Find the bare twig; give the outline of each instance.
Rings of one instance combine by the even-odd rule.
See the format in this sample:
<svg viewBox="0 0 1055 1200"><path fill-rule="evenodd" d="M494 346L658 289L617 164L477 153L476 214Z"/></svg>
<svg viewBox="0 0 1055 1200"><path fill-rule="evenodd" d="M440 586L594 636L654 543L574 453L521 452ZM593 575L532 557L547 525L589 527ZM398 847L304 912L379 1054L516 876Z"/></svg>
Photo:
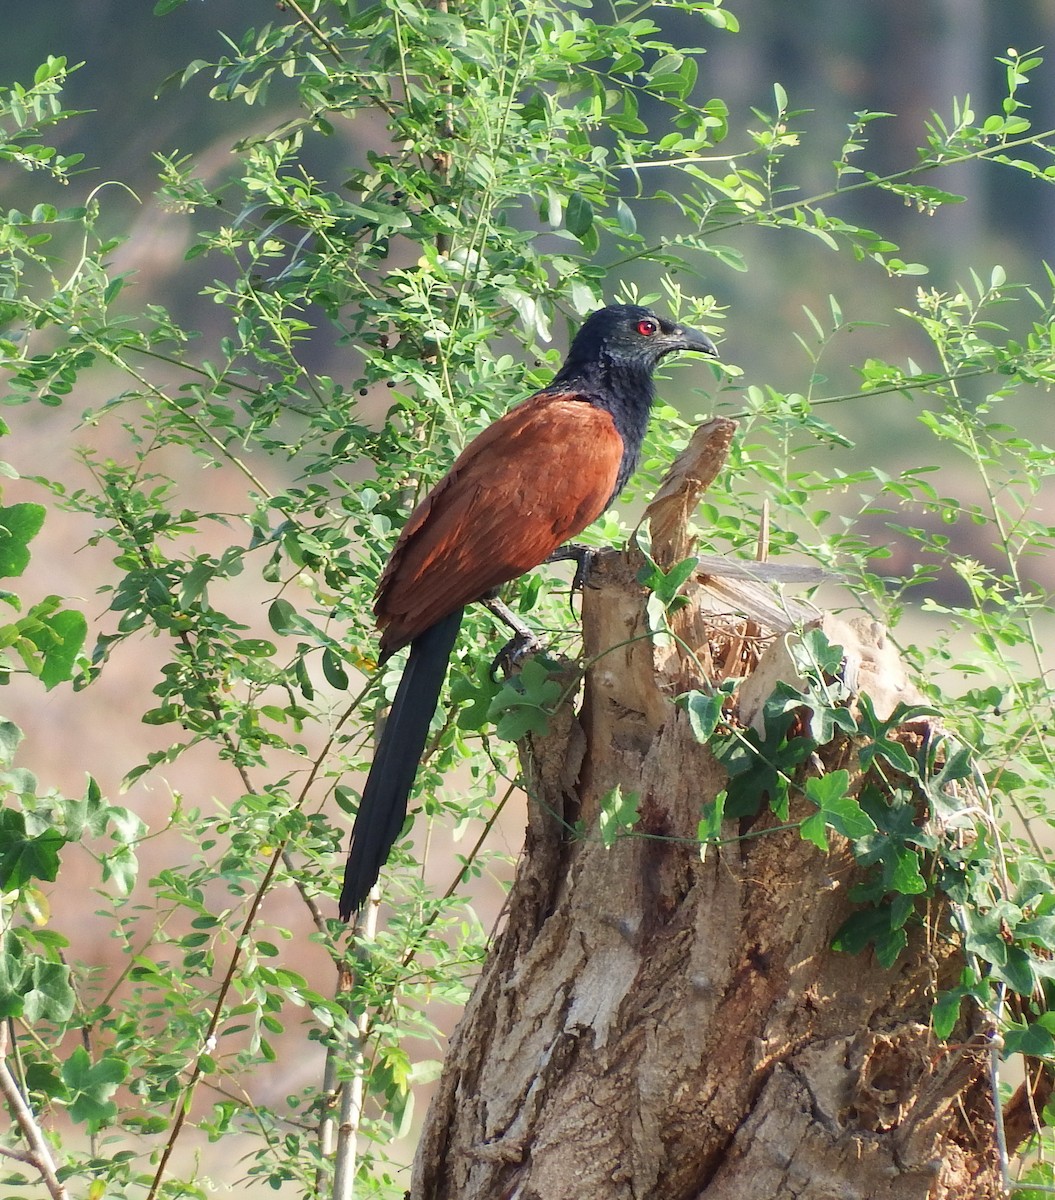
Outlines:
<svg viewBox="0 0 1055 1200"><path fill-rule="evenodd" d="M364 1051L369 1037L372 1020L369 1010L365 1005L357 1020L355 1033L347 1046L335 1046L334 1053L345 1050L353 1072L341 1089L340 1111L334 1172L333 1200L352 1200L357 1163L357 1137L362 1121L365 1093L366 1057ZM375 886L356 922L355 935L356 945L371 941L375 938L379 905L379 889ZM355 983L354 973L343 967L338 986L338 993L345 996L351 993Z"/></svg>
<svg viewBox="0 0 1055 1200"><path fill-rule="evenodd" d="M13 1115L16 1125L30 1148L26 1153L4 1149L3 1154L32 1166L40 1175L50 1195L56 1200L68 1200L68 1193L64 1185L58 1178L57 1167L38 1121L18 1086L17 1082L8 1065L7 1058L10 1045L10 1024L4 1021L0 1026L0 1091Z"/></svg>

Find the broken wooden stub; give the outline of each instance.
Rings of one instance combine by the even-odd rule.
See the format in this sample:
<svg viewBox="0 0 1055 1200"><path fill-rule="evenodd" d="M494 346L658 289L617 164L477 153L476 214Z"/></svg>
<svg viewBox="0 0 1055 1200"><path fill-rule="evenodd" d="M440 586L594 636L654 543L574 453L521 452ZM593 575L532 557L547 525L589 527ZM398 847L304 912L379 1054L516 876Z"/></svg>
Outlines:
<svg viewBox="0 0 1055 1200"><path fill-rule="evenodd" d="M415 1200L632 1200L767 1200L791 1194L801 1200L979 1200L1000 1195L988 1080L988 1030L975 1012L965 1015L951 1046L938 1043L928 1028L935 991L956 983L963 964L945 914L935 904L911 930L909 947L892 969L883 969L871 954L841 955L829 947L853 908L849 892L862 875L845 841L833 835L825 854L765 812L745 831L727 822L725 844L702 857L697 837L702 810L726 785L721 765L694 737L674 695L739 674L742 706L760 703L778 678L793 682L785 641L825 615L792 596L767 564L701 564L687 584L675 636L656 637L632 556L612 551L601 558L583 602L586 677L578 712L569 703L544 737L522 747L531 802L529 829L503 927L455 1034L419 1144L410 1196ZM675 562L691 548L689 496L711 469L704 460L732 435L727 426L698 438L696 463L681 461L657 500L651 544ZM848 658L871 691L884 690L889 708L912 692L879 627L860 622ZM605 799L617 787L640 797L635 828L606 846L597 822ZM818 750L815 770L854 769L855 748L839 741ZM810 812L803 800L792 806L792 822Z"/></svg>

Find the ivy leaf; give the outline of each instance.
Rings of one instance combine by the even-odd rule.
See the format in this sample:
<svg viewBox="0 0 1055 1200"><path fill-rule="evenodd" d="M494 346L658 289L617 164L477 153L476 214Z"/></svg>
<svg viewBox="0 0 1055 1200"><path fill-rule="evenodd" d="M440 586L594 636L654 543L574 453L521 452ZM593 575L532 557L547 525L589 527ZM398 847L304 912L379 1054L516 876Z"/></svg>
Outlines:
<svg viewBox="0 0 1055 1200"><path fill-rule="evenodd" d="M807 780L805 789L807 797L818 805L827 824L838 833L852 841L876 832L876 824L863 810L858 800L847 794L849 775L845 770L840 770Z"/></svg>
<svg viewBox="0 0 1055 1200"><path fill-rule="evenodd" d="M1015 1186L1014 1194L1015 1200L1049 1200L1055 1183L1055 1168L1050 1163L1038 1162L1029 1167L1019 1178ZM1050 1124L1048 1117L1050 1106L1047 1106L1041 1119L1045 1126Z"/></svg>
<svg viewBox="0 0 1055 1200"><path fill-rule="evenodd" d="M1055 1036L1038 1021L1033 1023L1015 1024L1004 1032L1004 1046L1003 1053L1005 1057L1017 1053L1039 1058L1051 1056L1055 1051Z"/></svg>
<svg viewBox="0 0 1055 1200"><path fill-rule="evenodd" d="M962 987L941 992L938 997L932 1009L932 1025L936 1036L941 1040L946 1040L951 1034L958 1020L965 993Z"/></svg>
<svg viewBox="0 0 1055 1200"><path fill-rule="evenodd" d="M13 762L15 754L23 736L22 732L13 722L0 719L0 766L8 766Z"/></svg>
<svg viewBox="0 0 1055 1200"><path fill-rule="evenodd" d="M61 610L42 618L40 626L27 632L27 637L42 654L43 660L40 677L47 690L51 690L58 684L71 678L77 658L83 647L87 632L87 621L81 613L73 610Z"/></svg>
<svg viewBox="0 0 1055 1200"><path fill-rule="evenodd" d="M102 876L104 881L113 880L120 894L126 896L130 895L138 875L138 858L130 846L122 846L101 856Z"/></svg>
<svg viewBox="0 0 1055 1200"><path fill-rule="evenodd" d="M885 879L889 889L905 895L922 893L926 891L926 883L920 871L920 858L917 852L906 846L892 845L889 854L883 862L888 869Z"/></svg>
<svg viewBox="0 0 1055 1200"><path fill-rule="evenodd" d="M678 697L678 703L682 704L688 716L691 731L698 742L704 744L709 742L721 718L724 696L719 693L710 693L694 690Z"/></svg>
<svg viewBox="0 0 1055 1200"><path fill-rule="evenodd" d="M98 1063L92 1064L87 1050L78 1046L62 1066L61 1077L70 1094L68 1109L73 1120L87 1125L90 1132L95 1132L116 1118L117 1106L110 1099L130 1072L127 1063L106 1053Z"/></svg>
<svg viewBox="0 0 1055 1200"><path fill-rule="evenodd" d="M771 705L767 702L763 710L766 737L762 741L754 729L746 730L736 736L716 737L710 747L729 776L724 817L735 818L756 815L766 803L780 821L786 820L789 807L788 778L799 764L806 760L813 751L813 743L806 737L787 738L787 732L794 720L794 711L780 711L780 704Z"/></svg>
<svg viewBox="0 0 1055 1200"><path fill-rule="evenodd" d="M606 849L611 849L620 835L630 832L638 822L639 814L640 794L636 792L623 792L618 785L601 798L600 804L599 829L602 843Z"/></svg>
<svg viewBox="0 0 1055 1200"><path fill-rule="evenodd" d="M940 770L932 775L924 781L923 787L936 815L943 819L949 819L961 811L962 805L955 795L947 792L946 787L960 780L971 778L974 773L974 755L969 747L955 744L949 739L945 739L943 746L945 750L945 759Z"/></svg>
<svg viewBox="0 0 1055 1200"><path fill-rule="evenodd" d="M34 1025L42 1020L49 1021L60 1027L64 1026L72 1015L75 1007L75 996L70 980L70 970L66 964L37 958L33 961L28 974L28 986L25 991L23 1016L27 1022Z"/></svg>
<svg viewBox="0 0 1055 1200"><path fill-rule="evenodd" d="M697 835L701 845L713 841L719 837L723 820L727 793L723 790L717 794L714 800L704 805L702 817L698 825Z"/></svg>
<svg viewBox="0 0 1055 1200"><path fill-rule="evenodd" d="M697 567L699 560L695 557L690 557L675 564L666 572L652 560L648 560L638 573L637 579L640 584L652 592L665 608L669 608Z"/></svg>
<svg viewBox="0 0 1055 1200"><path fill-rule="evenodd" d="M9 929L0 940L0 1019L21 1016L24 1007L23 982L26 971L25 954L21 939L15 931Z"/></svg>
<svg viewBox="0 0 1055 1200"><path fill-rule="evenodd" d="M802 674L817 677L826 676L835 677L841 669L845 653L841 646L830 643L821 628L813 628L803 633L799 639L790 641L790 649L793 660Z"/></svg>
<svg viewBox="0 0 1055 1200"><path fill-rule="evenodd" d="M1006 901L995 905L987 912L980 912L967 905L962 911L966 930L965 950L976 955L987 963L992 974L1020 995L1029 996L1037 981L1031 957L1027 951L1010 940L1014 935L1022 912Z"/></svg>
<svg viewBox="0 0 1055 1200"><path fill-rule="evenodd" d="M890 803L872 786L863 791L860 798L861 806L876 826L876 832L855 840L853 847L855 856L862 865L882 864L881 891L914 895L926 892L927 885L920 871L920 855L913 847L933 848L934 839L917 826L914 808L906 801ZM861 895L855 888L855 899Z"/></svg>
<svg viewBox="0 0 1055 1200"><path fill-rule="evenodd" d="M827 838L825 818L823 812L817 812L804 819L799 826L800 835L803 840L810 841L821 851L827 851Z"/></svg>
<svg viewBox="0 0 1055 1200"><path fill-rule="evenodd" d="M54 881L58 873L60 849L66 844L66 838L56 830L49 829L37 835L27 835L24 814L11 809L0 810L0 892L23 888L32 879Z"/></svg>
<svg viewBox="0 0 1055 1200"><path fill-rule="evenodd" d="M467 731L481 730L488 722L492 703L502 689L502 684L492 678L489 672L483 670L479 678L458 674L452 676L450 687L450 697L452 705L459 706L455 724L457 728Z"/></svg>
<svg viewBox="0 0 1055 1200"><path fill-rule="evenodd" d="M877 959L885 968L891 967L907 945L907 936L902 928L903 922L890 904L881 905L855 913L844 923L833 940L832 948L838 951L857 954L873 944Z"/></svg>
<svg viewBox="0 0 1055 1200"><path fill-rule="evenodd" d="M10 506L0 507L0 577L16 577L21 575L30 561L29 543L41 529L44 522L46 511L42 505L30 503L21 503Z"/></svg>
<svg viewBox="0 0 1055 1200"><path fill-rule="evenodd" d="M853 715L845 706L822 704L815 693L811 693L808 702L810 706L808 724L811 739L818 747L827 745L835 738L837 730L851 735L857 732L857 724Z"/></svg>
<svg viewBox="0 0 1055 1200"><path fill-rule="evenodd" d="M488 718L496 722L496 731L503 740L519 741L529 734L543 736L548 732L550 715L562 692L561 684L551 676L543 662L536 657L525 662L521 672L504 684L489 706Z"/></svg>

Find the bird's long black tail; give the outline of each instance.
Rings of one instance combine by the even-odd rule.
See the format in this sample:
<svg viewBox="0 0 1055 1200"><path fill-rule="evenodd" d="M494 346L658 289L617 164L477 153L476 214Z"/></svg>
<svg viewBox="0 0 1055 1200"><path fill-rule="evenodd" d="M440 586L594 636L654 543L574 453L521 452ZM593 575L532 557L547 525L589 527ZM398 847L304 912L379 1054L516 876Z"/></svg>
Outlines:
<svg viewBox="0 0 1055 1200"><path fill-rule="evenodd" d="M447 664L461 624L463 610L459 609L424 632L411 643L410 653L367 778L352 833L352 840L339 905L341 918L346 920L362 906L401 830L406 815L408 799L421 758L444 679Z"/></svg>

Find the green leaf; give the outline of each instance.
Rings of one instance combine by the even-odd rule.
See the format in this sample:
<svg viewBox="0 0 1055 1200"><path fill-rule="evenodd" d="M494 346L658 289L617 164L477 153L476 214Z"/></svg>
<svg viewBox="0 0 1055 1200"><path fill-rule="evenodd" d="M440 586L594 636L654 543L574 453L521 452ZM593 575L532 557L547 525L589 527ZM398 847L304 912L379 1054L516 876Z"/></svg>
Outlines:
<svg viewBox="0 0 1055 1200"><path fill-rule="evenodd" d="M43 506L31 503L21 503L7 507L0 507L0 577L16 577L21 575L30 561L28 544L40 530L45 519L46 511Z"/></svg>
<svg viewBox="0 0 1055 1200"><path fill-rule="evenodd" d="M1020 1177L1015 1186L1013 1194L1014 1200L1051 1200L1052 1189L1055 1184L1055 1165L1045 1162L1037 1162L1029 1166ZM1046 1108L1041 1122L1046 1126L1051 1125Z"/></svg>
<svg viewBox="0 0 1055 1200"><path fill-rule="evenodd" d="M875 822L863 811L858 800L847 794L849 775L844 769L808 779L805 786L806 796L822 810L806 820L813 821L819 817L839 834L851 840L859 839L876 832Z"/></svg>
<svg viewBox="0 0 1055 1200"><path fill-rule="evenodd" d="M324 676L330 685L339 690L347 690L349 683L349 677L340 658L330 647L325 647L322 656L322 668Z"/></svg>
<svg viewBox="0 0 1055 1200"><path fill-rule="evenodd" d="M719 838L724 815L727 793L723 790L716 795L715 800L704 805L702 817L698 825L697 836L701 845Z"/></svg>
<svg viewBox="0 0 1055 1200"><path fill-rule="evenodd" d="M799 828L800 835L804 840L812 842L821 851L827 851L827 838L825 818L823 812L816 812L802 821Z"/></svg>
<svg viewBox="0 0 1055 1200"><path fill-rule="evenodd" d="M61 1077L70 1093L69 1112L74 1121L85 1124L92 1133L113 1121L117 1114L117 1106L110 1099L128 1075L129 1068L126 1062L106 1054L94 1065L84 1047L77 1047L62 1066Z"/></svg>
<svg viewBox="0 0 1055 1200"><path fill-rule="evenodd" d="M844 770L839 770L816 777L811 777L806 781L805 790L806 796L822 810L828 809L837 802L845 797L849 783L849 773Z"/></svg>
<svg viewBox="0 0 1055 1200"><path fill-rule="evenodd" d="M789 646L795 664L803 674L819 677L828 676L833 677L839 675L846 652L840 645L830 643L821 628L813 628L803 633L799 639L790 641Z"/></svg>
<svg viewBox="0 0 1055 1200"><path fill-rule="evenodd" d="M548 732L550 715L562 693L561 684L551 676L544 663L537 657L526 660L520 673L505 682L489 706L488 718L496 722L496 731L501 738L511 741L519 741L529 734L543 736Z"/></svg>
<svg viewBox="0 0 1055 1200"><path fill-rule="evenodd" d="M697 557L690 557L674 565L666 572L654 561L648 558L638 572L637 579L641 585L651 591L665 609L670 607L686 582L698 567L699 561Z"/></svg>
<svg viewBox="0 0 1055 1200"><path fill-rule="evenodd" d="M699 743L704 744L709 742L721 718L723 704L725 697L719 693L708 693L697 690L693 690L678 698L686 710L693 735Z"/></svg>
<svg viewBox="0 0 1055 1200"><path fill-rule="evenodd" d="M101 857L102 877L104 882L112 880L118 892L123 896L130 896L138 876L139 861L134 851L129 845L112 850Z"/></svg>
<svg viewBox="0 0 1055 1200"><path fill-rule="evenodd" d="M73 610L61 610L43 619L41 630L35 630L27 635L42 653L43 661L40 677L46 689L50 690L59 684L72 678L77 659L82 650L87 634L87 621L81 613Z"/></svg>
<svg viewBox="0 0 1055 1200"><path fill-rule="evenodd" d="M1037 1023L1013 1025L1004 1033L1004 1057L1017 1053L1039 1058L1048 1057L1055 1053L1055 1038L1049 1030Z"/></svg>
<svg viewBox="0 0 1055 1200"><path fill-rule="evenodd" d="M489 721L492 702L502 689L502 684L492 678L488 671L481 671L479 678L458 674L452 676L450 687L451 704L459 706L456 724L459 729L470 731L481 730Z"/></svg>
<svg viewBox="0 0 1055 1200"><path fill-rule="evenodd" d="M917 852L906 846L893 846L892 851L892 863L890 872L887 878L889 889L907 895L926 892L926 882L920 872L920 858Z"/></svg>
<svg viewBox="0 0 1055 1200"><path fill-rule="evenodd" d="M602 843L606 849L611 849L620 835L632 831L639 818L640 795L636 792L623 792L618 785L600 799L599 830Z"/></svg>
<svg viewBox="0 0 1055 1200"><path fill-rule="evenodd" d="M891 906L885 904L874 908L863 910L852 915L844 924L833 939L832 948L838 951L849 953L860 953L870 945L874 946L877 959L885 968L891 967L907 945L907 937Z"/></svg>
<svg viewBox="0 0 1055 1200"><path fill-rule="evenodd" d="M6 767L12 764L18 747L23 735L20 729L14 724L7 720L0 719L0 766Z"/></svg>
<svg viewBox="0 0 1055 1200"><path fill-rule="evenodd" d="M581 241L585 239L593 227L594 213L592 205L579 192L573 192L568 197L565 208L565 224L567 229L577 238Z"/></svg>
<svg viewBox="0 0 1055 1200"><path fill-rule="evenodd" d="M75 998L69 967L63 962L52 962L39 958L33 961L28 974L27 987L24 996L24 1019L33 1026L45 1020L59 1027L65 1026L74 1012Z"/></svg>
<svg viewBox="0 0 1055 1200"><path fill-rule="evenodd" d="M231 644L231 650L234 654L243 655L250 658L266 658L273 657L277 651L275 644L267 639L257 638L249 638L247 639L239 639Z"/></svg>
<svg viewBox="0 0 1055 1200"><path fill-rule="evenodd" d="M965 994L963 989L958 988L940 992L932 1010L932 1025L936 1036L942 1040L946 1040L951 1034L958 1020L963 999Z"/></svg>
<svg viewBox="0 0 1055 1200"><path fill-rule="evenodd" d="M269 606L268 615L269 624L274 631L279 634L286 634L294 631L298 625L298 615L293 605L285 599L278 598Z"/></svg>
<svg viewBox="0 0 1055 1200"><path fill-rule="evenodd" d="M33 879L52 881L56 878L59 866L59 852L67 841L57 830L47 830L36 836L27 834L25 819L22 813L4 808L0 813L0 891L15 890L23 887Z"/></svg>
<svg viewBox="0 0 1055 1200"><path fill-rule="evenodd" d="M26 973L26 961L24 949L19 935L14 930L7 930L0 940L0 1019L21 1016L24 1007L23 982Z"/></svg>

